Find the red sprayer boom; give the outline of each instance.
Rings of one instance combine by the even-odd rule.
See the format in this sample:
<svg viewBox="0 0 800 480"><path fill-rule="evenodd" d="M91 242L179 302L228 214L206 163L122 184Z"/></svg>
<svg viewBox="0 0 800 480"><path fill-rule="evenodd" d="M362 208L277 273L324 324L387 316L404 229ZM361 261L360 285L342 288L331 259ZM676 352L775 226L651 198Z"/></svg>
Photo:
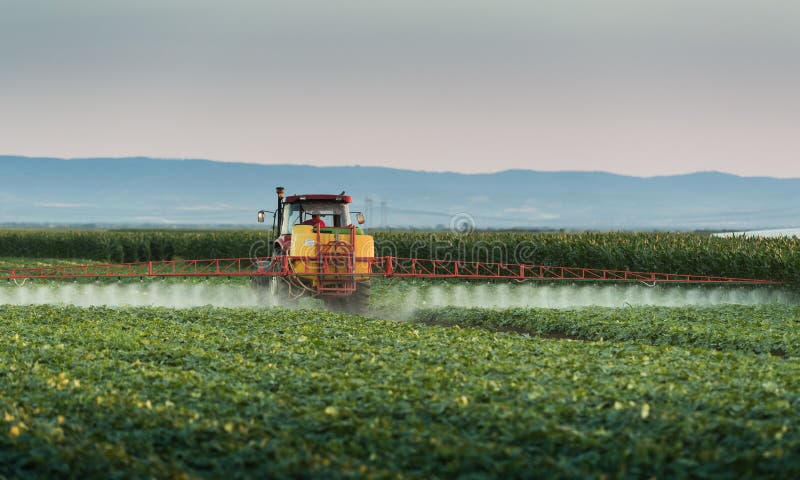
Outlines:
<svg viewBox="0 0 800 480"><path fill-rule="evenodd" d="M135 277L290 277L299 275L292 267L295 261L337 266L347 262L359 262L368 264L368 276L392 278L465 279L488 280L604 282L622 282L708 284L781 285L778 281L701 275L679 274L536 265L390 257L354 257L350 254L332 253L324 256L298 257L283 255L270 257L198 260L182 260L72 266L59 266L0 270L0 280L93 278L106 277L130 278ZM320 267L317 277L343 277L341 269L330 271Z"/></svg>

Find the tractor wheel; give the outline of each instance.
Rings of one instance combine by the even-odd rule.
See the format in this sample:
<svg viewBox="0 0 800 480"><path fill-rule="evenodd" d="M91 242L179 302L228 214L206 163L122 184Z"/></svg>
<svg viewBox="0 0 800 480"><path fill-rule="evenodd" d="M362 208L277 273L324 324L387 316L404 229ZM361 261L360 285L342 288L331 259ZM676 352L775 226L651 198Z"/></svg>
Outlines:
<svg viewBox="0 0 800 480"><path fill-rule="evenodd" d="M251 282L254 288L258 289L258 294L264 298L270 305L277 305L289 307L296 305L298 298L292 295L290 286L285 279L278 277L253 277Z"/></svg>
<svg viewBox="0 0 800 480"><path fill-rule="evenodd" d="M269 295L272 300L277 300L280 305L291 306L295 304L297 299L291 295L291 289L287 280L281 277L273 276L255 276L251 278L251 286L255 289L262 295ZM278 256L283 255L281 251L276 249L273 256ZM271 266L266 264L264 268L269 270Z"/></svg>
<svg viewBox="0 0 800 480"><path fill-rule="evenodd" d="M255 290L260 292L264 290L272 290L272 284L275 277L265 276L252 276L251 279L251 287ZM267 261L260 260L258 261L254 261L254 266L259 270L268 270L270 266Z"/></svg>
<svg viewBox="0 0 800 480"><path fill-rule="evenodd" d="M297 304L297 298L292 295L292 291L290 285L284 278L276 277L272 277L270 280L270 287L269 292L273 299L278 301L280 305L287 306L293 306Z"/></svg>

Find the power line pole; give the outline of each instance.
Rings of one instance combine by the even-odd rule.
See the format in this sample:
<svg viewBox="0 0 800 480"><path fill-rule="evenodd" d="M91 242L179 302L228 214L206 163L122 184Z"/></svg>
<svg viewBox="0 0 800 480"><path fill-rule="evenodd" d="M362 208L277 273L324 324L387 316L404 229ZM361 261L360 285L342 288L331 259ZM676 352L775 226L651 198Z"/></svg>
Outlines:
<svg viewBox="0 0 800 480"><path fill-rule="evenodd" d="M372 220L369 220L372 218L373 202L372 198L367 197L366 199L365 197L365 211L364 213L368 222Z"/></svg>

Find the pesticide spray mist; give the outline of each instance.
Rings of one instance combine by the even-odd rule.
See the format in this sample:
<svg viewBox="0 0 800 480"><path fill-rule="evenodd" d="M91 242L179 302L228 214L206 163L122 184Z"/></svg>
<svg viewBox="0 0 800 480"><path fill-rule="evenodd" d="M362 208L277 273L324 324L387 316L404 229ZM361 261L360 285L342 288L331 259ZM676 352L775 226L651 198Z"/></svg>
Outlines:
<svg viewBox="0 0 800 480"><path fill-rule="evenodd" d="M283 305L282 301L270 295L268 291L256 291L246 286L205 283L179 283L153 282L151 283L121 283L117 284L99 283L49 284L30 284L19 287L0 288L0 304L21 305L41 305L45 304L87 306L152 306L176 308L187 308L210 305L222 307L267 307Z"/></svg>
<svg viewBox="0 0 800 480"><path fill-rule="evenodd" d="M421 284L400 282L390 285L373 286L373 305L408 314L417 308L431 308L449 306L494 308L527 307L550 308L571 308L592 306L619 307L638 305L673 306L704 306L724 304L758 305L763 304L797 304L796 295L781 289L745 287L712 287L621 285L542 285L533 283L523 284ZM136 283L30 283L19 287L12 284L0 289L0 304L21 305L35 305L48 304L84 306L155 306L175 308L188 308L209 305L223 307L248 307L299 306L305 308L322 308L322 302L308 300L295 305L270 295L268 290L255 290L244 284L223 284L215 282L189 283L155 281Z"/></svg>
<svg viewBox="0 0 800 480"><path fill-rule="evenodd" d="M798 304L797 295L782 289L755 287L713 287L622 285L542 285L531 283L527 284L441 285L427 285L411 286L403 291L404 301L399 316L409 316L416 308L432 308L450 306L492 308L498 309L517 307L561 309L596 306L604 307L653 306L708 306L728 304L749 305Z"/></svg>

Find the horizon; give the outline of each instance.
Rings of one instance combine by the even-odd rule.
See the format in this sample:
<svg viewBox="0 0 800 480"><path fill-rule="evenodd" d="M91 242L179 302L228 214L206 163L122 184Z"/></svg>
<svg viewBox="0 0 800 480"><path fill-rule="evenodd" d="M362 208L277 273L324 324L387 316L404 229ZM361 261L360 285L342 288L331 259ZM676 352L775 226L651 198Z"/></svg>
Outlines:
<svg viewBox="0 0 800 480"><path fill-rule="evenodd" d="M795 180L800 179L800 175L796 177L787 177L764 175L744 175L731 172L716 170L699 170L663 175L636 175L604 170L544 170L529 168L515 168L474 172L467 172L451 170L435 170L373 165L346 164L336 165L326 165L283 163L267 163L201 158L181 158L151 157L142 155L120 156L72 157L39 156L17 155L0 153L0 158L31 159L43 159L63 161L103 160L136 160L140 159L157 161L206 162L237 165L292 167L334 168L371 168L435 174L453 174L470 176L499 174L511 172L556 173L587 173L606 174L631 178L648 179L685 176L700 174L714 174L734 176L739 178L752 179L763 178L781 180Z"/></svg>
<svg viewBox="0 0 800 480"><path fill-rule="evenodd" d="M254 210L271 206L274 200L274 186L283 185L292 193L335 193L345 189L371 220L371 227L427 227L452 224L462 218L475 228L580 229L712 230L721 231L796 227L800 207L800 180L769 177L745 177L719 172L702 172L685 175L642 177L603 172L517 170L480 174L441 172L362 166L311 166L229 163L198 159L100 158L79 159L0 157L7 187L0 193L0 222L7 223L161 225L181 224L194 225L249 224Z"/></svg>

